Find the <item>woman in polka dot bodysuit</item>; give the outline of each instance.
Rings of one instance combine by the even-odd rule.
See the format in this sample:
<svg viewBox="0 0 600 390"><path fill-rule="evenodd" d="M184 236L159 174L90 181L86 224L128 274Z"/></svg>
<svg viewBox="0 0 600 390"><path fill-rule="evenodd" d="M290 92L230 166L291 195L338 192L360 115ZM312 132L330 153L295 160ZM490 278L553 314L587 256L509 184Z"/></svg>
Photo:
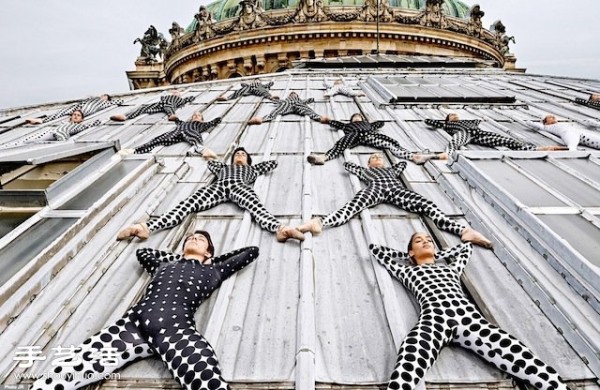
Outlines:
<svg viewBox="0 0 600 390"><path fill-rule="evenodd" d="M406 167L406 162L395 163L392 167L386 168L383 157L380 153L373 153L368 160L368 168L364 168L352 163L347 162L343 165L347 171L358 176L362 180L368 183L367 187L359 191L352 199L339 209L322 218L314 218L296 228L303 233L310 231L313 235L319 234L323 227L335 227L343 225L363 210L384 203L392 204L404 210L426 216L432 219L438 228L461 237L462 241L470 242L488 248L493 246L491 242L480 233L471 228L454 221L443 213L436 204L417 193L406 189L399 177Z"/></svg>
<svg viewBox="0 0 600 390"><path fill-rule="evenodd" d="M443 347L452 343L477 353L480 357L504 371L531 384L539 389L553 390L557 389L566 390L567 387L554 369L541 361L520 341L486 320L473 304L469 301L462 288L460 277L472 254L472 244L464 243L437 254L431 237L425 233L414 233L409 242L407 254L390 248L371 244L369 248L372 255L396 278L415 295L421 310L417 324L406 336L399 350L396 365L388 385L388 389L414 390L419 382L434 363ZM435 261L446 259L450 264L440 264Z"/></svg>
<svg viewBox="0 0 600 390"><path fill-rule="evenodd" d="M308 162L315 165L322 165L326 162L334 159L343 154L345 150L361 145L370 146L382 150L388 150L395 156L401 159L410 160L419 165L423 164L428 160L428 156L414 154L401 146L399 142L384 134L381 134L377 131L386 123L382 121L378 121L371 123L366 121L364 117L359 113L354 113L350 119L350 123L345 123L333 120L328 123L332 128L342 130L345 135L334 144L334 146L323 155L316 154L312 154L307 157Z"/></svg>
<svg viewBox="0 0 600 390"><path fill-rule="evenodd" d="M98 126L101 124L100 120L96 120L87 123L83 123L85 116L81 110L77 109L70 114L70 120L54 128L47 128L37 131L22 138L16 141L10 142L0 146L0 148L8 148L15 147L30 143L54 141L65 141L69 139L73 136L86 130L92 127Z"/></svg>
<svg viewBox="0 0 600 390"><path fill-rule="evenodd" d="M211 184L198 190L188 198L182 201L173 209L158 217L152 218L146 223L138 223L130 226L120 231L117 237L118 241L136 236L141 239L147 239L151 232L176 226L180 224L187 215L212 208L224 202L231 201L249 212L256 221L263 229L275 233L278 241L283 242L291 238L300 240L304 240L304 235L296 229L285 225L278 221L263 205L251 186L259 175L268 173L277 167L277 161L273 160L262 162L253 167L251 158L243 147L238 147L232 155L232 164L226 164L215 161L208 161L208 169L217 176L218 180Z"/></svg>
<svg viewBox="0 0 600 390"><path fill-rule="evenodd" d="M83 342L74 358L67 364L55 368L52 376L46 376L33 383L32 389L41 390L76 389L99 380L109 373L135 360L155 355L161 358L180 385L187 389L229 389L227 382L222 378L214 350L206 339L195 328L194 315L198 307L230 276L255 260L259 251L257 247L247 247L213 258L214 247L209 234L204 231L198 231L185 237L182 255L147 248L139 249L136 254L141 265L153 278L146 290L144 297L119 320ZM116 364L102 364L97 354L110 348L116 353Z"/></svg>

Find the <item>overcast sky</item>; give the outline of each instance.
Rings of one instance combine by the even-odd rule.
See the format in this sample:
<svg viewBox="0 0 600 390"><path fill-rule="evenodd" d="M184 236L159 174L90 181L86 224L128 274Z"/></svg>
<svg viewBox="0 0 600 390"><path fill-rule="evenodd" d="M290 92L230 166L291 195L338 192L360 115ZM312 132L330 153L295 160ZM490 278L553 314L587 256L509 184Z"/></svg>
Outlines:
<svg viewBox="0 0 600 390"><path fill-rule="evenodd" d="M104 92L117 93L130 90L124 71L134 69L134 62L139 53L140 44L132 45L134 38L141 37L149 25L153 25L169 39L168 30L174 20L184 27L191 22L200 5L209 1L187 0L0 0L0 108L13 107L99 95ZM517 66L527 68L529 73L559 75L600 79L600 25L597 20L600 10L600 0L478 0L463 0L468 6L478 3L486 14L483 19L485 28L500 18L507 27L509 35L515 35L517 43L510 46L518 59Z"/></svg>

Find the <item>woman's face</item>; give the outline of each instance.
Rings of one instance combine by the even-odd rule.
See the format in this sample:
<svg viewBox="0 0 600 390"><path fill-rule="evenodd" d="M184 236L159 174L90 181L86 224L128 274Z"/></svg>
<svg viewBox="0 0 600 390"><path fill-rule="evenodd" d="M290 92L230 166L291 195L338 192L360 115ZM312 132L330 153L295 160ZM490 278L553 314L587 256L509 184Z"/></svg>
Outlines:
<svg viewBox="0 0 600 390"><path fill-rule="evenodd" d="M379 153L373 153L369 158L368 163L368 167L371 168L383 168L385 165L383 156Z"/></svg>
<svg viewBox="0 0 600 390"><path fill-rule="evenodd" d="M234 155L233 162L233 164L238 165L247 165L248 161L248 156L246 152L242 150L238 150Z"/></svg>
<svg viewBox="0 0 600 390"><path fill-rule="evenodd" d="M432 259L436 252L433 240L431 236L426 233L422 232L413 236L411 243L411 248L408 253L411 258L418 264L420 259Z"/></svg>
<svg viewBox="0 0 600 390"><path fill-rule="evenodd" d="M184 255L189 254L195 254L199 255L204 256L205 260L201 264L211 264L211 255L209 251L208 252L209 244L208 239L203 234L195 233L186 237L183 248Z"/></svg>
<svg viewBox="0 0 600 390"><path fill-rule="evenodd" d="M194 121L203 122L204 120L203 115L199 112L195 112L192 116L192 121Z"/></svg>
<svg viewBox="0 0 600 390"><path fill-rule="evenodd" d="M83 121L83 116L81 112L79 111L74 111L71 115L71 122L74 123L79 123Z"/></svg>

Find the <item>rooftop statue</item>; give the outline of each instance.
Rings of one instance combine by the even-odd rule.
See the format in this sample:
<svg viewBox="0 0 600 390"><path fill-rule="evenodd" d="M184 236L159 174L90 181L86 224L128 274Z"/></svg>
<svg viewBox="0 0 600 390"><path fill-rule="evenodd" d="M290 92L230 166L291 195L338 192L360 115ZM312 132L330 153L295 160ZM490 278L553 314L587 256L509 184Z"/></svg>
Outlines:
<svg viewBox="0 0 600 390"><path fill-rule="evenodd" d="M236 26L233 28L236 30L245 30L257 28L265 26L267 24L263 16L263 12L262 5L259 0L242 0L240 3L241 8L240 10L239 19Z"/></svg>
<svg viewBox="0 0 600 390"><path fill-rule="evenodd" d="M171 36L171 44L169 48L170 49L177 49L181 46L181 42L180 40L181 36L184 32L184 28L181 27L178 23L174 21L172 24L172 26L170 30L169 28L169 32Z"/></svg>
<svg viewBox="0 0 600 390"><path fill-rule="evenodd" d="M485 13L481 10L480 5L476 4L470 9L470 18L468 26L468 30L469 34L476 37L481 37L483 29L482 20L481 20Z"/></svg>
<svg viewBox="0 0 600 390"><path fill-rule="evenodd" d="M214 21L212 13L203 5L199 7L199 11L194 17L197 21L196 28L194 32L194 41L197 42L207 39L212 38L215 34L213 27Z"/></svg>
<svg viewBox="0 0 600 390"><path fill-rule="evenodd" d="M508 36L506 33L506 28L503 23L499 19L491 25L490 30L494 35L496 40L496 45L500 51L504 56L513 55L510 53L509 42L517 43L514 36Z"/></svg>
<svg viewBox="0 0 600 390"><path fill-rule="evenodd" d="M298 22L302 23L309 22L320 22L328 19L323 9L323 0L300 0L296 13L293 19L294 22Z"/></svg>
<svg viewBox="0 0 600 390"><path fill-rule="evenodd" d="M388 0L366 0L362 8L360 16L362 20L369 22L377 20L379 14L379 22L392 22L392 11L389 5ZM379 2L379 11L378 13L377 5Z"/></svg>
<svg viewBox="0 0 600 390"><path fill-rule="evenodd" d="M149 62L154 62L158 61L157 58L163 59L167 49L168 43L162 34L157 31L155 27L151 25L144 34L142 38L136 38L133 43L141 43L142 47L140 53L140 58Z"/></svg>
<svg viewBox="0 0 600 390"><path fill-rule="evenodd" d="M425 10L420 17L420 24L427 27L435 27L443 29L447 27L447 23L445 15L443 13L442 6L445 0L427 0Z"/></svg>

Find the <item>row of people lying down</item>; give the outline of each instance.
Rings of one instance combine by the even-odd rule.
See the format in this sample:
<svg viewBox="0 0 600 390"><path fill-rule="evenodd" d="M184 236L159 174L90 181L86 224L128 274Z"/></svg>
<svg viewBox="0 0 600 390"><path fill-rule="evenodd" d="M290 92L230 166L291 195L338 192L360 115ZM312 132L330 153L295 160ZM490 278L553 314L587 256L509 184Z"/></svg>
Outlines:
<svg viewBox="0 0 600 390"><path fill-rule="evenodd" d="M179 384L186 389L231 389L222 374L213 348L205 337L195 328L195 312L225 280L257 259L260 248L249 246L215 257L213 242L208 232L199 230L184 237L182 254L147 248L137 250L136 255L140 264L152 278L142 298L118 320L87 339L77 349L75 355L32 384L32 390L76 389L94 382L131 362L151 356L159 357ZM406 335L399 349L396 364L388 383L388 390L415 390L444 348L452 343L476 354L482 359L503 371L539 389L550 390L567 390L568 388L555 369L545 363L520 341L486 319L464 291L460 279L473 253L471 243L464 243L437 253L431 236L425 233L415 233L410 237L407 252L373 244L369 246L370 254L411 292L421 307L417 323ZM116 364L106 364L96 358L98 352L107 349L115 350Z"/></svg>
<svg viewBox="0 0 600 390"><path fill-rule="evenodd" d="M406 189L400 179L407 162L401 162L386 168L383 156L378 153L371 155L366 168L350 163L343 164L347 171L356 175L369 185L361 190L344 206L321 219L313 219L295 228L284 225L269 212L262 203L252 187L258 176L274 170L277 166L277 161L273 160L262 162L253 166L251 157L244 148L240 147L233 152L231 165L215 161L208 161L208 169L217 176L217 180L211 184L198 190L171 210L160 216L151 218L147 221L134 224L123 229L118 235L118 239L126 239L131 237L148 238L152 232L180 225L188 215L213 208L219 204L229 201L248 211L262 229L275 233L278 241L283 242L291 239L304 240L304 233L309 231L315 234L320 233L323 227L334 227L343 225L363 210L384 203L391 204L410 212L414 212L431 219L439 229L458 235L464 241L490 248L493 244L480 233L451 219L444 213L434 203L417 193Z"/></svg>

